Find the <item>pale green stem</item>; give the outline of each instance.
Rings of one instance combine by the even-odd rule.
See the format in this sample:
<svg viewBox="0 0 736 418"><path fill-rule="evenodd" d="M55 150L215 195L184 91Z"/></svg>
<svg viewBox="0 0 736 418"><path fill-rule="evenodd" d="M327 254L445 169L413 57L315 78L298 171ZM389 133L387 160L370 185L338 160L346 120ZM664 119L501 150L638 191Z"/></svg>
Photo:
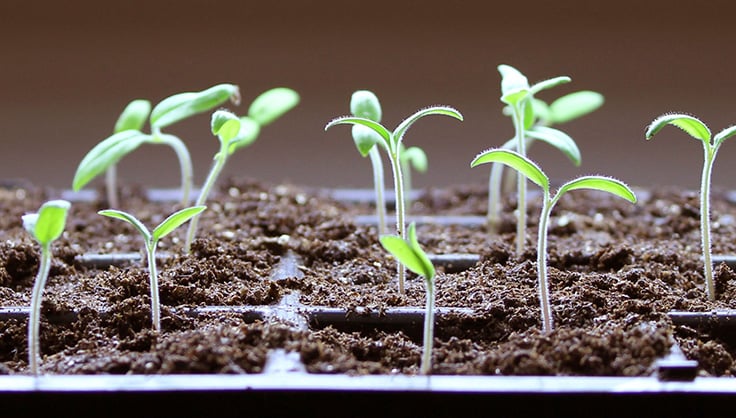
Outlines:
<svg viewBox="0 0 736 418"><path fill-rule="evenodd" d="M526 226L526 178L520 171L517 174L518 187L517 198L517 225L516 248L516 253L517 257L521 257L524 251ZM520 154L525 157L526 153L524 130L524 108L525 104L523 101L520 107L514 106L514 116L515 134L517 138L517 149Z"/></svg>
<svg viewBox="0 0 736 418"><path fill-rule="evenodd" d="M405 236L405 210L403 194L403 181L398 151L396 153L390 152L390 158L394 179L395 199L396 227L397 235L403 239ZM405 269L404 265L399 261L397 259L397 267L399 290L400 294L404 294Z"/></svg>
<svg viewBox="0 0 736 418"><path fill-rule="evenodd" d="M114 208L118 208L119 204L117 186L117 164L111 164L106 171L106 191L107 199L109 207Z"/></svg>
<svg viewBox="0 0 736 418"><path fill-rule="evenodd" d="M197 199L196 205L204 205L211 190L223 168L227 159L227 147L222 145L220 151L216 156L212 167ZM184 250L187 255L190 252L192 243L197 229L199 214L191 219L188 228Z"/></svg>
<svg viewBox="0 0 736 418"><path fill-rule="evenodd" d="M385 235L387 233L386 224L386 206L384 194L384 176L383 165L378 147L377 145L370 148L369 155L371 161L373 172L376 206L376 211L378 222L378 232L379 236Z"/></svg>
<svg viewBox="0 0 736 418"><path fill-rule="evenodd" d="M539 221L537 253L537 263L539 294L540 305L542 317L542 332L547 333L553 329L553 322L549 296L549 289L547 273L547 228L548 222L552 208L556 202L557 196L551 202L548 190L544 190L544 199Z"/></svg>
<svg viewBox="0 0 736 418"><path fill-rule="evenodd" d="M402 169L403 182L404 190L404 204L405 208L411 208L411 198L412 188L411 169L411 165L408 159L402 159L401 163Z"/></svg>
<svg viewBox="0 0 736 418"><path fill-rule="evenodd" d="M717 149L712 148L706 144L705 147L705 162L703 168L701 184L701 227L702 247L704 262L704 273L707 293L709 300L715 300L716 298L711 255L711 247L710 234L711 230L710 223L710 213L709 209L711 173L713 163Z"/></svg>
<svg viewBox="0 0 736 418"><path fill-rule="evenodd" d="M32 292L31 303L31 308L29 316L28 335L28 345L29 363L31 372L34 376L38 374L40 359L40 321L42 298L44 288L49 274L51 263L51 255L50 244L42 244L41 261Z"/></svg>
<svg viewBox="0 0 736 418"><path fill-rule="evenodd" d="M488 211L487 214L487 224L490 234L494 235L498 234L500 222L501 202L501 181L504 169L503 163L493 162L489 177Z"/></svg>
<svg viewBox="0 0 736 418"><path fill-rule="evenodd" d="M435 299L434 278L425 278L426 284L426 301L424 326L423 345L423 351L420 369L420 373L424 375L430 374L432 369L432 356L434 329L434 317Z"/></svg>
<svg viewBox="0 0 736 418"><path fill-rule="evenodd" d="M151 301L152 322L154 328L157 332L161 332L159 292L155 253L157 241L151 241L146 243L147 257L148 266L150 283Z"/></svg>
<svg viewBox="0 0 736 418"><path fill-rule="evenodd" d="M172 147L176 154L180 165L181 177L181 187L182 197L181 204L185 207L189 205L191 189L193 181L193 173L191 157L186 146L178 137L172 135L159 133L153 136L162 142Z"/></svg>

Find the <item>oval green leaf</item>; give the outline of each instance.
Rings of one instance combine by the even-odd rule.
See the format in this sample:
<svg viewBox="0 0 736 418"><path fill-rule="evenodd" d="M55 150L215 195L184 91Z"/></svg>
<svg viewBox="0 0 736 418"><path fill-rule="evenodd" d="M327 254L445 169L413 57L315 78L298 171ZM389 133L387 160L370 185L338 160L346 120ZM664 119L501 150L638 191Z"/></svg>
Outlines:
<svg viewBox="0 0 736 418"><path fill-rule="evenodd" d="M646 131L646 140L650 139L663 128L668 125L676 126L684 131L694 138L702 141L710 146L711 133L708 127L698 119L692 116L684 114L665 114L655 119L649 126Z"/></svg>
<svg viewBox="0 0 736 418"><path fill-rule="evenodd" d="M585 189L596 190L610 193L626 200L632 203L636 203L637 199L633 191L626 184L619 180L613 178L602 176L583 176L568 182L561 186L555 198L555 200L570 190Z"/></svg>
<svg viewBox="0 0 736 418"><path fill-rule="evenodd" d="M80 163L75 173L72 186L75 191L79 190L96 177L108 169L111 165L115 164L123 157L136 149L143 143L150 139L151 137L136 130L130 130L117 133L100 142L87 153Z"/></svg>
<svg viewBox="0 0 736 418"><path fill-rule="evenodd" d="M544 191L549 191L549 180L546 174L533 162L514 151L505 149L489 149L479 154L471 163L471 168L480 164L496 162L502 163L511 167L520 172L530 180L541 187Z"/></svg>
<svg viewBox="0 0 736 418"><path fill-rule="evenodd" d="M581 163L581 154L579 149L574 140L568 135L562 131L556 129L543 126L538 126L527 132L527 136L534 139L543 141L548 144L559 150L571 160L575 166L579 166Z"/></svg>
<svg viewBox="0 0 736 418"><path fill-rule="evenodd" d="M151 239L151 235L146 226L134 216L130 214L123 211L112 209L97 211L99 215L121 220L130 224L140 233L148 245Z"/></svg>
<svg viewBox="0 0 736 418"><path fill-rule="evenodd" d="M392 137L394 142L390 144L393 152L397 151L405 133L416 121L423 117L430 115L443 115L453 117L463 122L463 117L460 112L453 108L448 106L431 106L418 111L402 121L393 132Z"/></svg>
<svg viewBox="0 0 736 418"><path fill-rule="evenodd" d="M24 227L27 223L27 229L31 229L32 234L42 246L46 246L61 236L65 227L67 214L71 206L70 202L63 200L51 200L42 205L37 214L32 214L32 217L24 218Z"/></svg>
<svg viewBox="0 0 736 418"><path fill-rule="evenodd" d="M198 206L193 206L178 211L168 217L152 231L152 238L155 243L160 239L168 234L193 217L199 214L206 209L206 206L202 205Z"/></svg>
<svg viewBox="0 0 736 418"><path fill-rule="evenodd" d="M408 229L408 239L405 240L397 236L383 236L379 238L380 242L384 248L401 262L405 266L410 270L430 281L434 279L435 273L434 267L424 251L420 247L416 236L415 225L413 222Z"/></svg>
<svg viewBox="0 0 736 418"><path fill-rule="evenodd" d="M360 154L364 157L368 156L370 151L375 145L381 141L381 137L372 129L362 125L352 125L352 135L354 143Z"/></svg>
<svg viewBox="0 0 736 418"><path fill-rule="evenodd" d="M190 92L177 94L169 97L163 100L155 106L151 113L150 119L150 123L153 128L161 129L174 123L202 112L209 111L225 102L229 99L238 103L240 98L238 86L231 84L220 84L199 92Z"/></svg>
<svg viewBox="0 0 736 418"><path fill-rule="evenodd" d="M350 111L354 116L361 117L372 120L376 122L380 122L382 117L382 109L379 101L377 97L373 92L366 90L358 90L352 94L350 104Z"/></svg>
<svg viewBox="0 0 736 418"><path fill-rule="evenodd" d="M552 102L549 106L549 115L547 119L549 123L556 124L561 124L573 120L590 113L596 110L602 106L605 100L602 94L592 91L578 91L561 97Z"/></svg>
<svg viewBox="0 0 736 418"><path fill-rule="evenodd" d="M228 154L231 155L237 150L245 147L253 143L257 138L260 132L260 124L259 124L248 116L240 117L240 127L237 135L230 143L228 150Z"/></svg>
<svg viewBox="0 0 736 418"><path fill-rule="evenodd" d="M428 169L428 159L426 154L424 150L418 147L414 146L402 150L400 158L405 161L408 161L415 170L421 173L425 173Z"/></svg>
<svg viewBox="0 0 736 418"><path fill-rule="evenodd" d="M251 104L248 111L248 116L261 125L265 126L271 123L296 106L299 102L300 98L297 92L291 89L283 87L279 87L267 91L258 96Z"/></svg>
<svg viewBox="0 0 736 418"><path fill-rule="evenodd" d="M142 130L143 127L151 111L151 105L150 101L143 99L138 99L130 102L123 111L117 121L114 128L114 133L117 133L128 130Z"/></svg>

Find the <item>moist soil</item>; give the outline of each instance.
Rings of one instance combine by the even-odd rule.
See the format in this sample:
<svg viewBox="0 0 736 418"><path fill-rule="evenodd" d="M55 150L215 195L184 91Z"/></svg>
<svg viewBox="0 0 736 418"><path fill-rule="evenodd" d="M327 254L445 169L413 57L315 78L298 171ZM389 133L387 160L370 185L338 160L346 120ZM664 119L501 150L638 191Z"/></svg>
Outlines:
<svg viewBox="0 0 736 418"><path fill-rule="evenodd" d="M149 282L145 263L98 267L79 260L83 254L141 253L143 240L131 226L95 213L108 208L105 200L73 201L64 235L52 245L54 257L43 299L41 333L42 373L52 374L260 373L274 348L296 353L309 373L386 374L418 374L421 351L421 326L389 326L311 321L300 326L278 317L249 318L241 312L205 311L202 306L279 306L286 299L305 306L346 309L346 315L383 315L397 307L424 307L424 280L409 273L405 295L398 292L395 261L380 246L375 226L358 223L355 216L373 213L372 205L331 200L324 191L243 179L228 179L216 190L200 220L198 235L188 256L182 253L186 225L162 240L157 251L168 256L159 260L162 332L151 330ZM466 226L423 223L417 226L420 243L428 253L476 253L481 260L466 271L437 271L436 306L460 309L437 316L432 374L631 376L652 375L656 361L677 344L688 358L698 360L700 376L733 376L736 372L734 339L709 329L673 324L668 314L671 310L701 312L736 308L736 274L725 264L716 266L717 302L706 300L700 256L699 203L696 192L662 188L655 190L636 190L640 201L635 205L603 193L578 191L567 194L553 210L549 236L549 278L555 330L542 333L536 276L536 230L540 204L538 197L530 197L527 249L520 258L514 254L514 199L507 199L500 233L492 236L484 225ZM21 224L21 215L36 211L44 201L63 194L19 182L0 184L0 307L28 307L39 260L39 248ZM423 191L410 208L412 215L484 215L487 193L480 185ZM0 374L27 374L27 316L0 316ZM715 254L736 254L736 204L718 190L712 195L713 247ZM180 207L177 203L148 200L142 188L130 187L122 189L121 209L134 214L151 228ZM276 266L289 255L299 260L296 269L277 274Z"/></svg>

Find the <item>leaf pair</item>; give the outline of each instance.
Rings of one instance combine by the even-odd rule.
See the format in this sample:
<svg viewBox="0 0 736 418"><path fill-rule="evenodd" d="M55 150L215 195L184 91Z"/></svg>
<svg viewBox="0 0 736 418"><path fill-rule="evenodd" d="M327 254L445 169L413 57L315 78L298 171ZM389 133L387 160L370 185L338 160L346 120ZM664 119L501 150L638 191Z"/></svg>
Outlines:
<svg viewBox="0 0 736 418"><path fill-rule="evenodd" d="M206 206L193 206L178 211L168 217L151 231L139 220L134 216L128 213L118 210L111 209L99 211L98 214L105 216L122 220L132 225L141 235L144 239L149 250L155 247L159 240L186 222L206 209Z"/></svg>
<svg viewBox="0 0 736 418"><path fill-rule="evenodd" d="M22 216L23 227L44 247L46 247L61 236L65 227L67 214L71 206L70 202L63 200L52 200L43 204L37 213L27 214Z"/></svg>
<svg viewBox="0 0 736 418"><path fill-rule="evenodd" d="M416 233L416 227L413 221L408 228L406 239L400 237L387 235L379 238L381 245L410 270L423 277L430 282L434 279L436 273L433 265L426 254L419 245Z"/></svg>

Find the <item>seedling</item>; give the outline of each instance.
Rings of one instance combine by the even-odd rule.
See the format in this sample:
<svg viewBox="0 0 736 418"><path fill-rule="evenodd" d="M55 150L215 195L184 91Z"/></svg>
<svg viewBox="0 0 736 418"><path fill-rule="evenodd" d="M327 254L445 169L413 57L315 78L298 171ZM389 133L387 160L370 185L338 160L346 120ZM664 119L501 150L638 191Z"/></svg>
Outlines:
<svg viewBox="0 0 736 418"><path fill-rule="evenodd" d="M398 237L405 237L405 206L401 160L401 148L404 135L409 128L419 119L428 115L443 115L450 116L462 121L463 117L458 111L453 108L445 106L433 106L418 111L404 120L391 132L378 122L366 118L351 116L338 117L327 124L325 130L333 126L341 124L361 125L371 129L380 137L379 143L388 154L392 169L394 182L396 213L396 228ZM397 267L398 275L399 292L404 294L405 267L399 262Z"/></svg>
<svg viewBox="0 0 736 418"><path fill-rule="evenodd" d="M578 91L558 98L550 104L536 98L532 99L533 120L532 127L526 132L526 153L536 140L541 140L556 148L569 158L575 166L579 166L581 162L580 152L574 140L562 131L550 128L551 125L565 123L592 112L601 106L605 100L600 93L589 91ZM490 234L497 234L500 220L501 181L503 177L503 163L493 163L489 178L488 208L487 219ZM513 137L499 148L515 150L517 143ZM504 113L510 115L512 110L508 106L504 108ZM507 182L504 183L504 190L511 190Z"/></svg>
<svg viewBox="0 0 736 418"><path fill-rule="evenodd" d="M192 182L192 166L191 157L185 144L176 136L162 133L161 129L194 115L213 109L228 100L238 104L240 99L238 86L231 84L221 84L202 91L176 94L163 100L150 111L150 103L144 100L135 100L128 105L119 118L113 135L100 142L87 153L78 166L74 177L72 186L75 191L79 190L100 174L115 166L119 160L145 143L154 144L164 144L170 146L176 154L180 164L181 176L182 205L188 205ZM117 197L115 187L116 170L108 174L108 196L115 194L108 203L112 206L117 206ZM151 134L145 134L141 130L147 118L151 128Z"/></svg>
<svg viewBox="0 0 736 418"><path fill-rule="evenodd" d="M563 83L571 81L569 77L563 76L545 80L530 86L526 77L516 69L507 65L499 65L498 69L502 77L501 84L502 95L500 100L509 106L515 130L514 142L516 143L516 149L521 156L526 156L526 138L534 120L534 111L530 103L536 93ZM517 194L517 222L516 253L520 257L524 250L526 230L526 182L523 175L519 173L517 180L518 189Z"/></svg>
<svg viewBox="0 0 736 418"><path fill-rule="evenodd" d="M28 350L30 370L33 375L37 375L40 361L40 341L39 334L42 296L51 266L51 243L60 237L65 227L67 214L71 206L69 202L64 200L52 200L43 204L37 213L24 215L22 219L24 227L41 244L41 259L39 268L32 291L28 330Z"/></svg>
<svg viewBox="0 0 736 418"><path fill-rule="evenodd" d="M253 143L259 135L262 127L271 123L298 104L300 96L294 91L287 88L276 88L264 92L254 100L248 111L248 115L239 118L232 113L224 110L219 110L213 113L211 120L211 130L213 135L217 136L220 143L220 150L215 154L213 165L198 197L196 205L200 206L204 204L227 160L236 150L243 148ZM188 254L197 229L198 217L195 217L189 225L184 250Z"/></svg>
<svg viewBox="0 0 736 418"><path fill-rule="evenodd" d="M352 135L356 148L363 157L369 156L372 166L375 197L376 213L378 221L377 227L379 236L383 235L387 233L386 224L386 207L384 193L384 170L379 150L376 144L381 142L381 138L371 129L359 124L352 125ZM382 115L382 111L380 103L375 94L367 90L358 90L351 95L350 109L353 116L365 118L380 123Z"/></svg>
<svg viewBox="0 0 736 418"><path fill-rule="evenodd" d="M421 374L429 374L431 369L434 328L435 290L435 268L426 254L419 245L415 225L412 221L408 229L408 237L404 238L397 236L383 236L379 239L383 247L395 257L405 267L424 278L426 289L426 299L423 338L423 351L420 369Z"/></svg>
<svg viewBox="0 0 736 418"><path fill-rule="evenodd" d="M132 215L122 211L110 209L99 211L98 214L109 217L122 220L130 224L137 229L144 239L145 248L149 273L151 297L152 322L154 329L159 333L161 329L160 320L160 307L157 271L155 257L155 252L159 240L207 208L204 206L193 206L178 211L168 217L150 232L137 218Z"/></svg>
<svg viewBox="0 0 736 418"><path fill-rule="evenodd" d="M704 162L701 179L700 203L701 233L703 258L704 262L704 273L708 298L712 301L716 299L711 253L710 224L710 193L712 168L717 153L720 147L725 140L736 134L736 126L729 127L712 136L709 128L701 121L695 117L683 114L665 114L654 120L646 130L646 140L650 139L663 128L668 125L676 126L703 143L704 151Z"/></svg>
<svg viewBox="0 0 736 418"><path fill-rule="evenodd" d="M490 149L479 154L471 163L471 167L486 163L498 162L509 166L542 188L543 192L543 204L539 220L537 251L537 263L539 294L540 304L542 315L543 332L550 332L553 328L553 322L550 304L547 274L547 226L552 208L566 192L579 189L589 189L607 192L635 203L636 197L632 190L622 182L612 178L600 176L582 176L563 184L554 196L550 195L549 179L539 166L517 152L503 149Z"/></svg>
<svg viewBox="0 0 736 418"><path fill-rule="evenodd" d="M412 168L418 172L425 173L428 168L428 160L425 151L416 145L402 150L401 155L402 172L404 181L405 199L405 207L410 208L411 206L412 180L412 175L411 170Z"/></svg>

